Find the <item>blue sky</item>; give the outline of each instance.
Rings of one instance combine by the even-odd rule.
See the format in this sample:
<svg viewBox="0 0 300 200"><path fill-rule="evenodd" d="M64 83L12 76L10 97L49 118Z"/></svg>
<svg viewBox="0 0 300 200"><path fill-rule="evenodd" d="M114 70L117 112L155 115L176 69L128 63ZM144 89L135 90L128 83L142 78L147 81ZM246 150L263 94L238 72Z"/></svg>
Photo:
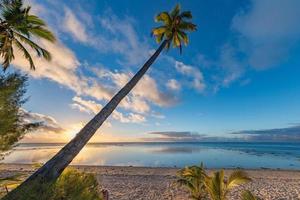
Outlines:
<svg viewBox="0 0 300 200"><path fill-rule="evenodd" d="M231 137L240 137L251 140L251 134L245 134L251 130L264 130L256 134L266 134L274 129L296 127L300 121L300 110L298 105L300 101L300 28L298 20L300 16L298 9L300 5L299 0L256 0L242 1L234 0L222 1L218 0L206 1L193 0L189 1L159 1L155 2L136 0L83 1L77 0L68 1L48 0L43 1L31 0L32 11L46 20L59 39L55 45L42 41L43 45L53 53L53 59L51 63L36 59L38 70L29 72L26 62L18 54L14 63L15 69L20 69L30 74L28 93L30 99L24 108L32 113L31 120L44 120L47 126L43 129L25 136L24 142L55 142L68 141L111 97L138 69L158 46L150 35L151 29L155 26L154 17L158 12L171 10L177 2L181 4L183 10L191 10L193 14L193 22L198 25L198 31L190 34L190 45L184 48L182 56L177 49L163 53L146 76L98 132L92 141L102 142L115 141L135 141L186 140Z"/></svg>

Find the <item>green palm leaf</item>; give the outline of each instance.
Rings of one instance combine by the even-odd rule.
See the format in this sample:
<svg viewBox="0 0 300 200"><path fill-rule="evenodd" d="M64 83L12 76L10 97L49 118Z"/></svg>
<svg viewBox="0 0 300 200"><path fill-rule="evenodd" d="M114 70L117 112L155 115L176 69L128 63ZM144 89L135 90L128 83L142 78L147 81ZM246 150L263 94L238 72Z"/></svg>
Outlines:
<svg viewBox="0 0 300 200"><path fill-rule="evenodd" d="M192 15L190 11L185 11L181 13L180 16L182 18L192 19Z"/></svg>
<svg viewBox="0 0 300 200"><path fill-rule="evenodd" d="M159 13L155 18L156 23L157 22L161 22L160 21L166 24L166 25L170 25L172 21L170 16L168 12L161 12L163 13Z"/></svg>
<svg viewBox="0 0 300 200"><path fill-rule="evenodd" d="M184 22L184 21L180 23L178 27L179 27L179 29L187 31L196 31L196 25L192 23L188 22Z"/></svg>
<svg viewBox="0 0 300 200"><path fill-rule="evenodd" d="M207 197L207 193L205 189L204 181L206 176L204 168L202 164L199 166L194 166L186 167L177 172L177 174L178 178L177 183L189 190L190 194L190 198L197 200L201 200Z"/></svg>
<svg viewBox="0 0 300 200"><path fill-rule="evenodd" d="M250 182L251 180L246 172L241 170L236 170L232 173L231 173L230 177L229 177L227 185L228 189L232 189L232 188L242 184Z"/></svg>
<svg viewBox="0 0 300 200"><path fill-rule="evenodd" d="M181 54L182 50L182 44L186 45L189 43L189 39L187 34L186 33L187 30L189 32L196 31L196 25L190 22L191 18L192 20L192 15L190 11L185 11L181 12L180 10L180 6L178 3L173 10L169 13L165 11L160 13L155 17L155 21L158 22L162 22L163 25L152 29L151 35L156 37L156 42L160 43L164 40L167 40L167 43L165 47L167 49L169 49L171 45L175 48L179 48Z"/></svg>
<svg viewBox="0 0 300 200"><path fill-rule="evenodd" d="M45 22L37 16L30 14L31 6L23 7L23 0L5 0L1 3L0 30L0 55L3 60L2 64L3 70L7 69L14 58L14 53L13 44L22 52L24 56L28 61L31 69L35 69L32 57L29 52L25 47L27 45L31 48L35 50L38 56L43 58L49 61L51 60L51 54L47 50L43 48L39 45L33 40L30 38L34 37L35 40L40 41L37 39L44 39L54 43L56 39L54 35L50 30L48 30Z"/></svg>
<svg viewBox="0 0 300 200"><path fill-rule="evenodd" d="M167 31L167 27L163 26L155 28L152 30L152 34L155 36L158 36L163 34Z"/></svg>
<svg viewBox="0 0 300 200"><path fill-rule="evenodd" d="M251 181L246 172L239 170L232 172L228 179L229 180L225 180L224 170L219 170L221 171L214 172L212 177L207 176L205 179L205 185L211 199L212 200L226 200L228 192L235 187Z"/></svg>
<svg viewBox="0 0 300 200"><path fill-rule="evenodd" d="M47 40L53 42L55 42L55 36L48 30L42 27L38 26L34 27L28 29L29 34L30 32L31 34L36 36Z"/></svg>
<svg viewBox="0 0 300 200"><path fill-rule="evenodd" d="M39 57L41 56L45 59L49 61L51 60L51 56L50 52L49 52L45 49L41 47L37 44L29 39L18 33L15 33L15 36L18 38L24 43L28 45L33 49L34 49Z"/></svg>
<svg viewBox="0 0 300 200"><path fill-rule="evenodd" d="M249 190L246 190L242 192L241 199L244 200L259 200L259 198L258 198L252 194Z"/></svg>
<svg viewBox="0 0 300 200"><path fill-rule="evenodd" d="M180 6L178 3L171 12L170 15L173 19L177 16L179 15L180 11Z"/></svg>
<svg viewBox="0 0 300 200"><path fill-rule="evenodd" d="M30 69L33 69L34 71L35 67L34 63L30 54L24 46L16 39L14 39L14 43L19 49L19 50L23 52L24 57L28 60L30 65Z"/></svg>

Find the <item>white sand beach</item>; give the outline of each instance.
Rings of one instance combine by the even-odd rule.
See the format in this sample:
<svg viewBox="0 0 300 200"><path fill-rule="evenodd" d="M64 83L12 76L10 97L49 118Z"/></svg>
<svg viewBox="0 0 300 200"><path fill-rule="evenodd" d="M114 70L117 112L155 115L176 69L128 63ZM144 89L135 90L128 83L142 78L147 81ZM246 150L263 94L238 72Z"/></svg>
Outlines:
<svg viewBox="0 0 300 200"><path fill-rule="evenodd" d="M99 166L72 166L86 172L95 173L102 187L108 190L110 195L110 199L115 200L187 200L188 198L188 192L183 188L175 184L177 168L162 168L140 167L131 167ZM274 170L262 169L260 170L246 170L249 174L253 181L250 183L238 188L230 193L230 199L234 200L239 199L240 191L244 189L248 189L258 196L265 200L300 200L300 171ZM34 171L33 165L15 164L0 164L0 177L4 177L16 173L24 173L24 178ZM225 170L226 174L233 170ZM2 192L5 192L4 188L0 188ZM214 170L208 170L209 174Z"/></svg>

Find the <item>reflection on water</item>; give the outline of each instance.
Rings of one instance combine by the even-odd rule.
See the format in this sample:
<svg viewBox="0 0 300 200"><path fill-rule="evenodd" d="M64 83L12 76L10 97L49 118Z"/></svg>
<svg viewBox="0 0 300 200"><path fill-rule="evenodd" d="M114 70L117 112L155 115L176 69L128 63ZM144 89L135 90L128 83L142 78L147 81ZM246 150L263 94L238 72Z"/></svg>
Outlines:
<svg viewBox="0 0 300 200"><path fill-rule="evenodd" d="M173 154L178 153L190 153L188 154L195 152L199 152L200 150L200 148L190 147L175 146L173 147L163 147L156 149L151 150L150 152L155 153L175 153Z"/></svg>
<svg viewBox="0 0 300 200"><path fill-rule="evenodd" d="M214 168L229 168L233 167L250 168L271 168L294 169L300 169L300 145L295 143L123 143L97 144L88 144L73 161L72 164L81 165L98 165L141 166L182 167L188 165L198 164L203 161L207 167ZM2 163L43 163L48 160L64 146L61 144L21 144L10 154L6 156Z"/></svg>

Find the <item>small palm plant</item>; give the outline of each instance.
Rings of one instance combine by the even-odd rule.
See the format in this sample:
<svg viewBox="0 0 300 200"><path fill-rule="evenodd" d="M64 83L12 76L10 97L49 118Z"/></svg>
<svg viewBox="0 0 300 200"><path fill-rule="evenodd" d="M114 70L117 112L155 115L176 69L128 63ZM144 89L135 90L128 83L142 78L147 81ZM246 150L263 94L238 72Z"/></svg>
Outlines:
<svg viewBox="0 0 300 200"><path fill-rule="evenodd" d="M0 4L0 55L3 61L2 64L4 72L7 69L14 58L14 47L20 50L28 61L31 69L36 69L31 55L27 48L28 47L32 48L36 52L37 56L41 57L47 60L51 60L51 55L48 51L37 44L33 39L44 39L51 42L55 42L55 37L52 32L48 30L44 21L37 16L30 14L30 6L23 7L23 0L3 0Z"/></svg>
<svg viewBox="0 0 300 200"><path fill-rule="evenodd" d="M202 162L200 166L194 166L186 167L177 172L177 176L180 178L176 181L181 185L184 186L190 191L190 198L194 200L202 200L207 199L208 196L206 190L204 181L206 176L204 167Z"/></svg>
<svg viewBox="0 0 300 200"><path fill-rule="evenodd" d="M244 190L246 191L243 191L241 196L241 200L261 200L261 199L253 195L249 190Z"/></svg>
<svg viewBox="0 0 300 200"><path fill-rule="evenodd" d="M235 187L251 181L247 173L241 170L236 170L230 174L229 178L226 181L224 174L224 169L220 171L214 172L213 176L212 177L206 176L205 181L205 186L211 200L225 200L227 199L227 195L231 189L232 190Z"/></svg>

